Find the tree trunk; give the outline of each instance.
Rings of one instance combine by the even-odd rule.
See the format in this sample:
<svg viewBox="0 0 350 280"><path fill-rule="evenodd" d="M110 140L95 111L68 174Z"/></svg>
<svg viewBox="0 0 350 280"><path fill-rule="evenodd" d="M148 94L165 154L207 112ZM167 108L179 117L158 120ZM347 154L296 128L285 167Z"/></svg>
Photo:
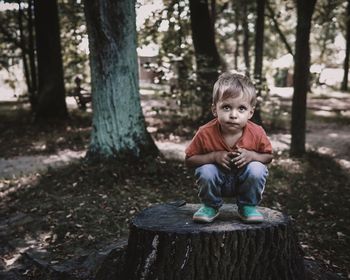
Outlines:
<svg viewBox="0 0 350 280"><path fill-rule="evenodd" d="M263 77L262 73L263 67L263 57L264 35L264 22L265 18L264 16L265 8L265 4L266 0L257 0L257 16L255 30L255 58L254 73L254 77L256 81L257 95L260 98L261 94L263 82ZM257 124L262 125L262 121L260 109L259 98L256 106L252 120Z"/></svg>
<svg viewBox="0 0 350 280"><path fill-rule="evenodd" d="M349 65L350 45L350 0L348 0L347 2L347 6L346 25L346 53L344 61L344 74L342 83L341 88L342 91L347 91L348 89L348 81Z"/></svg>
<svg viewBox="0 0 350 280"><path fill-rule="evenodd" d="M18 21L20 40L21 50L21 54L23 63L25 80L26 80L27 88L29 96L30 102L32 105L32 87L31 78L27 57L27 46L24 33L23 20L23 10L21 5L21 1L17 1L18 7Z"/></svg>
<svg viewBox="0 0 350 280"><path fill-rule="evenodd" d="M93 127L88 156L105 158L130 156L138 158L147 154L156 155L158 151L146 128L140 102L138 79L138 66L136 48L136 26L135 1L125 0L116 1L110 0L85 0L85 10L89 39L93 108L94 112L93 119Z"/></svg>
<svg viewBox="0 0 350 280"><path fill-rule="evenodd" d="M250 49L249 36L250 38L248 23L248 2L244 0L241 4L243 5L242 9L243 9L242 19L243 39L243 52L246 70L245 68L245 73L249 78L250 74L250 57L249 52L250 54Z"/></svg>
<svg viewBox="0 0 350 280"><path fill-rule="evenodd" d="M218 72L220 65L220 57L216 47L214 31L210 16L208 5L208 0L199 1L197 0L189 0L190 8L190 12L192 36L195 52L197 71L197 79L198 87L197 94L201 95L202 116L201 117L202 123L212 118L211 112L212 96L212 88L218 76Z"/></svg>
<svg viewBox="0 0 350 280"><path fill-rule="evenodd" d="M129 280L138 279L164 279L168 280L175 279L189 280L198 279L224 280L229 279L255 279L259 280L270 279L304 279L304 267L302 254L290 219L279 212L266 208L260 208L266 220L264 223L252 225L244 224L237 219L237 209L235 205L224 205L217 220L210 224L197 224L192 221L192 215L201 205L189 204L181 207L169 205L159 205L146 209L135 217L131 223L124 273L124 278Z"/></svg>
<svg viewBox="0 0 350 280"><path fill-rule="evenodd" d="M309 70L310 64L310 49L309 42L310 36L311 22L316 0L305 1L299 0L297 2L297 26L296 37L295 52L294 75L293 83L294 89L292 104L291 136L291 145L290 154L293 156L302 156L305 152L306 115L307 95L309 87L309 78L310 74Z"/></svg>
<svg viewBox="0 0 350 280"><path fill-rule="evenodd" d="M35 62L36 58L35 54L34 35L34 24L33 13L34 0L29 0L28 3L28 53L30 64L29 62L30 67L30 71L32 87L32 99L31 104L33 113L34 112L36 112L37 94L38 90L37 73L37 66Z"/></svg>
<svg viewBox="0 0 350 280"><path fill-rule="evenodd" d="M240 44L240 38L239 33L240 19L239 21L240 13L239 15L240 10L237 6L237 4L238 3L234 2L235 12L235 19L234 17L235 25L235 29L236 27L234 34L235 47L234 54L234 69L237 70L238 70L238 63Z"/></svg>
<svg viewBox="0 0 350 280"><path fill-rule="evenodd" d="M34 2L35 20L36 39L38 70L38 81L39 85L38 92L38 97L36 109L36 119L65 119L68 115L65 100L65 92L63 76L63 71L61 50L60 41L60 34L57 3L56 0L49 0L43 1L35 0Z"/></svg>
<svg viewBox="0 0 350 280"><path fill-rule="evenodd" d="M294 89L292 105L292 118L291 133L292 137L290 151L291 156L302 156L305 152L306 115L306 111L307 93L309 89L310 65L310 46L309 46L311 22L312 16L316 2L316 0L306 1L298 0L297 3L298 17L296 37L295 47L294 68L294 74L293 85Z"/></svg>

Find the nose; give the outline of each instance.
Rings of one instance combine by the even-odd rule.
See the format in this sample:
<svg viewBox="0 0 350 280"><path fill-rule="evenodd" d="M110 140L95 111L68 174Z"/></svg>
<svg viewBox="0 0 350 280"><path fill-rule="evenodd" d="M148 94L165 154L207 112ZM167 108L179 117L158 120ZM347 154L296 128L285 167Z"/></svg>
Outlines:
<svg viewBox="0 0 350 280"><path fill-rule="evenodd" d="M231 110L230 114L230 118L235 118L233 119L237 118L237 110L233 110L235 109Z"/></svg>

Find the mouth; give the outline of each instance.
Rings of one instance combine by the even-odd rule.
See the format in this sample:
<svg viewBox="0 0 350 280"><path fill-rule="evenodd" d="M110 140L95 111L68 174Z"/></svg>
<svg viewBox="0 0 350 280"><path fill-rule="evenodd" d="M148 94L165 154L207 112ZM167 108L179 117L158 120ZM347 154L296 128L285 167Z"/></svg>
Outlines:
<svg viewBox="0 0 350 280"><path fill-rule="evenodd" d="M235 123L230 122L226 123L228 126L239 126L239 123Z"/></svg>

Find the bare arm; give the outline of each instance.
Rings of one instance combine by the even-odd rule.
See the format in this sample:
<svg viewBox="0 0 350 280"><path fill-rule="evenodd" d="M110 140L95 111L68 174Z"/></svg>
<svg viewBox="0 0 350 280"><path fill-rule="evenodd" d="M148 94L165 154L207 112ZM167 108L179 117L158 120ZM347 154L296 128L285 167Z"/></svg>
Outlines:
<svg viewBox="0 0 350 280"><path fill-rule="evenodd" d="M218 151L199 155L195 155L185 159L185 162L188 167L197 167L205 164L214 163L219 165L228 170L232 169L231 168L231 163L235 164L239 168L241 168L252 161L258 161L267 164L271 162L273 158L273 155L268 153L259 153L241 148L236 152Z"/></svg>
<svg viewBox="0 0 350 280"><path fill-rule="evenodd" d="M206 164L215 163L229 170L231 169L230 166L230 161L232 158L232 154L231 152L223 151L216 151L214 152L208 153L206 154L194 155L190 157L185 159L185 162L188 167L197 167Z"/></svg>

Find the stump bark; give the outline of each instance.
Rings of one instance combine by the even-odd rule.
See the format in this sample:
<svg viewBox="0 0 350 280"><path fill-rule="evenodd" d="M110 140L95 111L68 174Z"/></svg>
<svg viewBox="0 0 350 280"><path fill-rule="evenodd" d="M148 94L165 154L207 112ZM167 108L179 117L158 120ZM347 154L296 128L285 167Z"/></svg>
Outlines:
<svg viewBox="0 0 350 280"><path fill-rule="evenodd" d="M197 204L188 204L180 207L164 204L148 208L136 216L131 222L124 274L125 279L164 279L169 280L174 279L189 280L195 279L202 280L206 279L213 280L240 279L244 280L255 279L274 279L278 280L289 279L304 279L304 269L302 253L290 218L277 211L266 208L259 208L265 218L265 222L258 224L243 224L238 218L236 205L225 205L220 210L220 216L212 224L197 224L192 221L192 215L201 206Z"/></svg>

